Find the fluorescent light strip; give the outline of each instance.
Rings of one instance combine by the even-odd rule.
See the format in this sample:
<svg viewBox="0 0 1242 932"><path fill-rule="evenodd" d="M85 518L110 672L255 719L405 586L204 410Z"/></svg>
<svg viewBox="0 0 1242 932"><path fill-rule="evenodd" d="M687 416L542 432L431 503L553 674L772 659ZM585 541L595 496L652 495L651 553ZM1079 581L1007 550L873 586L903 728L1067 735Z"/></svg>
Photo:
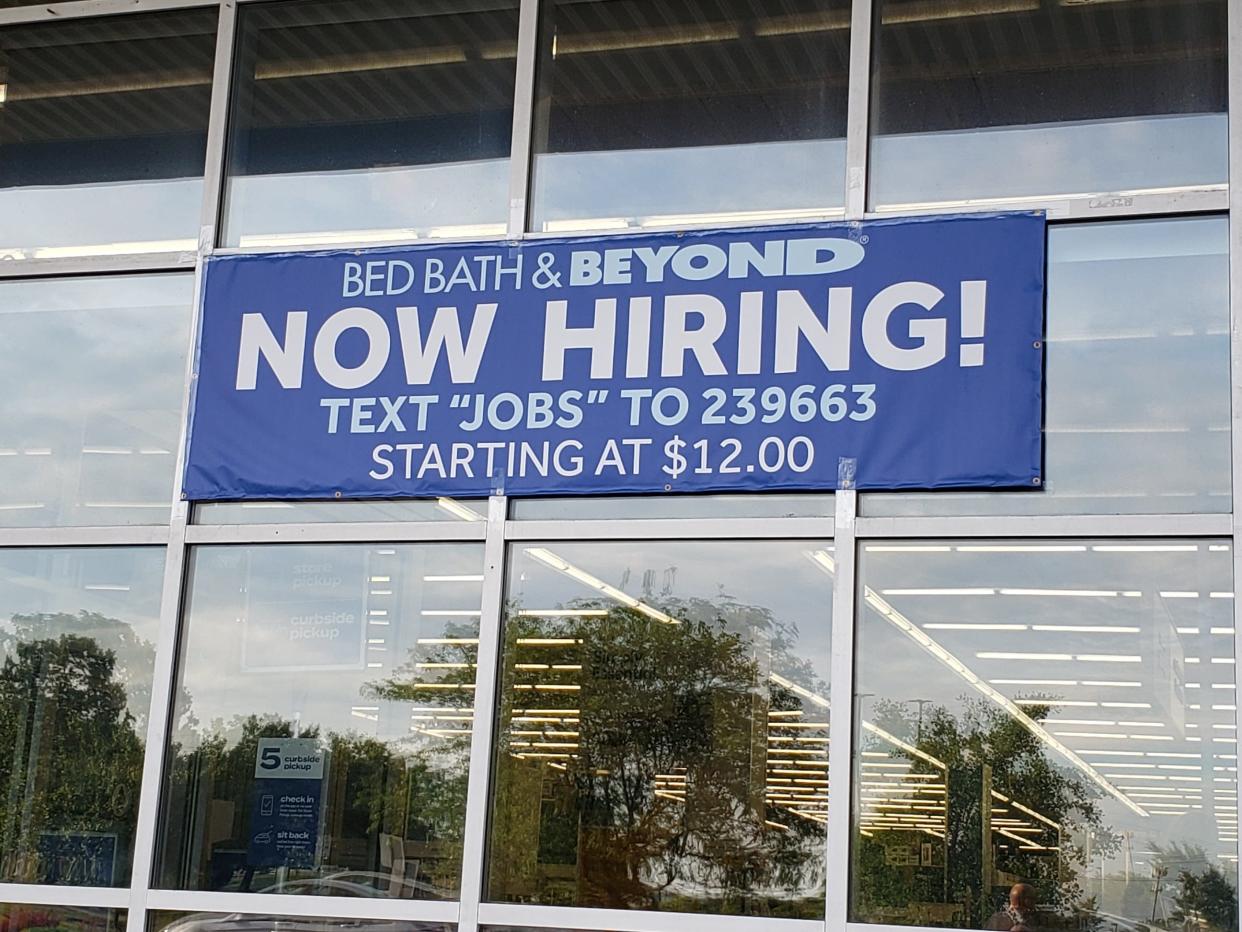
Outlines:
<svg viewBox="0 0 1242 932"><path fill-rule="evenodd" d="M938 759L892 734L874 723L864 720L862 724L863 728L907 752L931 764L941 770L947 772L947 765Z"/></svg>
<svg viewBox="0 0 1242 932"><path fill-rule="evenodd" d="M922 625L925 630L956 630L977 631L992 630L1023 631L1028 630L1028 626L1023 624L991 623L929 623Z"/></svg>
<svg viewBox="0 0 1242 932"><path fill-rule="evenodd" d="M474 522L487 520L485 516L453 499L446 497L439 497L436 502L438 507L462 520Z"/></svg>
<svg viewBox="0 0 1242 932"><path fill-rule="evenodd" d="M1068 632L1091 633L1122 633L1131 634L1140 633L1141 628L1133 626L1080 625L1036 624L1031 626L1032 630L1044 632Z"/></svg>
<svg viewBox="0 0 1242 932"><path fill-rule="evenodd" d="M1083 545L961 545L954 548L957 552L970 553L1048 553L1085 552L1087 548Z"/></svg>
<svg viewBox="0 0 1242 932"><path fill-rule="evenodd" d="M905 588L903 589L887 589L883 590L884 595L889 596L988 596L997 594L997 590L990 588Z"/></svg>
<svg viewBox="0 0 1242 932"><path fill-rule="evenodd" d="M820 706L825 708L829 707L829 701L825 698L811 691L804 688L790 680L775 673L769 673L769 678L774 682L783 687L788 689Z"/></svg>
<svg viewBox="0 0 1242 932"><path fill-rule="evenodd" d="M1001 595L1014 596L1053 596L1076 597L1118 597L1119 591L1115 590L1093 590L1059 589L1019 588L1002 588L998 590Z"/></svg>
<svg viewBox="0 0 1242 932"><path fill-rule="evenodd" d="M996 685L1038 685L1061 686L1077 686L1079 681L1073 680L1047 679L991 679L989 682Z"/></svg>

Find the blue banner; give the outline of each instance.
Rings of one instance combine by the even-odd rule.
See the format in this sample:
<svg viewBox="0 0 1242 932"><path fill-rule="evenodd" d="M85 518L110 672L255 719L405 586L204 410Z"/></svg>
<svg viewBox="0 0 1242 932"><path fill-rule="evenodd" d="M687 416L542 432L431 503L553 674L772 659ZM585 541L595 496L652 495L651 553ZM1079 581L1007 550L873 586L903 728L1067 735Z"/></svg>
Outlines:
<svg viewBox="0 0 1242 932"><path fill-rule="evenodd" d="M1039 213L1014 213L727 230L291 254L211 257L205 271L196 386L184 490L190 500L265 498L346 498L774 490L1036 487L1040 484L1044 221Z"/></svg>

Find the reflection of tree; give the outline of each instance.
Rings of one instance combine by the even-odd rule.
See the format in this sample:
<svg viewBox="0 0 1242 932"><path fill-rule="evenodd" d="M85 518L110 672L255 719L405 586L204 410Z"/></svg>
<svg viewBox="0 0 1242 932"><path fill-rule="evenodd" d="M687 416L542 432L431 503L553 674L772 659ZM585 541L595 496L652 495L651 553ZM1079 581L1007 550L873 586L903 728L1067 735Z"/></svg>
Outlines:
<svg viewBox="0 0 1242 932"><path fill-rule="evenodd" d="M30 639L30 635L78 627L111 633L128 649L129 663L142 651L142 643L133 638L128 626L114 620L82 613L80 625L64 624L75 616L15 616L15 633L6 633L5 658L0 674L0 848L6 856L0 872L5 878L25 882L50 881L52 868L39 855L40 834L103 832L127 837L131 829L142 765L143 746L122 680L133 673L118 671L118 652L102 647L95 638L73 633Z"/></svg>
<svg viewBox="0 0 1242 932"><path fill-rule="evenodd" d="M769 805L766 782L770 713L801 714L805 698L776 683L797 681L822 695L825 691L806 665L789 655L795 635L763 608L739 604L727 598L678 600L665 597L658 608L682 623L668 623L610 601L575 601L576 616L533 617L511 606L506 619L500 738L494 796L490 872L491 896L596 906L656 909L705 908L743 914L822 915L823 846L822 797L797 812ZM791 730L803 748L817 748L800 769L808 787L826 774L826 732L821 723L810 731ZM826 710L812 705L813 717L826 718Z"/></svg>
<svg viewBox="0 0 1242 932"><path fill-rule="evenodd" d="M909 760L910 773L938 775L946 785L943 839L924 831L883 830L860 836L856 856L857 908L864 914L882 914L885 908L907 908L913 903L956 902L962 906L954 924L979 927L995 907L992 886L1006 883L1001 878L1021 879L1036 886L1041 906L1063 915L1091 906L1079 880L1088 855L1077 840L1092 835L1096 857L1116 846L1116 838L1103 827L1096 789L1075 773L1053 763L1043 742L1004 710L982 700L963 699L958 716L943 707L929 707L918 725L906 704L884 700L876 703L871 717L874 724L918 753L876 739L863 746L881 748L893 760ZM983 838L984 806L999 807L1012 800L1044 817L1030 816L1030 825L1041 834L1029 835L1029 850L1013 837ZM893 862L886 850L892 846L927 843L942 851L931 865L917 867ZM1037 722L1048 715L1048 706L1029 706L1024 711ZM984 854L990 848L992 863L985 866ZM928 761L929 756L945 766L943 771Z"/></svg>
<svg viewBox="0 0 1242 932"><path fill-rule="evenodd" d="M1203 872L1197 873L1183 869L1177 874L1181 889L1174 897L1175 908L1174 919L1184 924L1186 929L1208 928L1225 932L1234 932L1237 928L1237 898L1236 891L1223 872L1213 865L1209 865Z"/></svg>

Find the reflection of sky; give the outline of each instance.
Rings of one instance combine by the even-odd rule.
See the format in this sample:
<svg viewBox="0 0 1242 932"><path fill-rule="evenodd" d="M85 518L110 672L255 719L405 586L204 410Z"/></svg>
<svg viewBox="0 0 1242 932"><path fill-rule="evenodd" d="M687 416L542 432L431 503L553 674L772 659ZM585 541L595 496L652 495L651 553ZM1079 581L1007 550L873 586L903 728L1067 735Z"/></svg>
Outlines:
<svg viewBox="0 0 1242 932"><path fill-rule="evenodd" d="M1041 543L972 541L864 545L860 570L864 585L991 686L1012 699L1046 698L1074 704L1056 705L1044 727L1117 787L1153 814L1142 818L1110 795L1100 800L1106 828L1132 832L1135 877L1150 877L1146 854L1152 843L1201 845L1213 863L1231 869L1217 854L1236 855L1236 763L1231 552L1227 544L1205 541L1064 541ZM905 703L912 723L921 699L961 716L966 699L993 703L871 607L862 607L859 627L856 684L862 718L873 718L877 701ZM1088 876L1115 875L1123 869L1122 853L1092 867ZM1048 756L1071 776L1078 772L1065 758L1049 749ZM1216 815L1228 818L1229 831L1217 837ZM1118 912L1106 888L1102 909ZM886 751L890 747L872 738L867 746ZM1123 630L1084 631L1083 626ZM903 739L915 741L913 725Z"/></svg>
<svg viewBox="0 0 1242 932"><path fill-rule="evenodd" d="M1049 230L1047 306L1045 489L1041 494L1002 494L864 495L864 508L871 514L1096 512L1218 512L1230 509L1227 221L1223 217L1060 226Z"/></svg>
<svg viewBox="0 0 1242 932"><path fill-rule="evenodd" d="M320 734L354 732L396 742L411 737L411 704L366 699L363 687L386 679L410 661L429 662L437 648L417 644L419 638L441 637L463 628L458 636L477 638L483 552L478 545L332 545L198 548L193 560L180 681L191 698L190 710L207 732L239 715L275 716L320 729ZM405 671L399 677L408 682L439 679L441 672ZM304 639L292 632L334 631L336 637ZM474 646L455 648L463 662L474 662ZM443 694L432 689L427 702L441 701Z"/></svg>
<svg viewBox="0 0 1242 932"><path fill-rule="evenodd" d="M648 541L631 543L568 543L515 545L516 560L506 599L525 610L556 608L584 599L600 598L599 592L524 555L531 547L545 547L557 556L635 598L643 599L658 608L668 600L705 599L725 606L729 601L742 606L755 606L770 611L775 621L797 634L791 646L791 656L807 664L820 682L806 687L827 689L831 619L832 579L807 556L813 551L825 549L825 544L776 542L748 543L718 542L672 543Z"/></svg>
<svg viewBox="0 0 1242 932"><path fill-rule="evenodd" d="M129 548L37 549L0 549L0 627L7 635L13 631L11 617L21 614L64 614L76 617L52 635L78 635L96 638L102 648L116 650L129 675L123 682L131 697L130 711L138 721L146 720L158 623L164 552L161 547ZM83 611L97 613L128 626L134 636L147 642L151 652L145 656L127 655L111 633L75 619Z"/></svg>
<svg viewBox="0 0 1242 932"><path fill-rule="evenodd" d="M391 168L237 176L228 181L223 243L232 246L260 246L294 245L300 240L296 234L340 234L335 241L349 241L349 231L384 231L384 240L503 234L507 217L508 159Z"/></svg>
<svg viewBox="0 0 1242 932"><path fill-rule="evenodd" d="M534 230L557 229L556 222L621 218L636 225L648 218L661 225L672 224L679 215L709 214L735 212L796 210L828 212L843 206L845 176L845 140L829 139L732 145L638 149L618 151L546 153L536 156L533 174L532 212Z"/></svg>
<svg viewBox="0 0 1242 932"><path fill-rule="evenodd" d="M148 181L109 182L77 185L12 187L0 189L0 260L14 257L52 258L64 255L88 255L100 252L194 251L202 197L202 178L177 178Z"/></svg>
<svg viewBox="0 0 1242 932"><path fill-rule="evenodd" d="M440 500L364 501L254 502L203 503L195 507L195 522L202 524L233 524L327 522L446 521L459 523L464 520L481 521L486 519L487 503L483 500Z"/></svg>
<svg viewBox="0 0 1242 932"><path fill-rule="evenodd" d="M37 280L0 283L0 345L3 349L0 386L6 400L0 411L0 524L24 526L157 523L168 518L193 286L191 274Z"/></svg>
<svg viewBox="0 0 1242 932"><path fill-rule="evenodd" d="M881 208L986 198L1086 194L1224 183L1227 176L1227 118L1221 113L1058 123L946 132L874 136L870 157L871 202Z"/></svg>

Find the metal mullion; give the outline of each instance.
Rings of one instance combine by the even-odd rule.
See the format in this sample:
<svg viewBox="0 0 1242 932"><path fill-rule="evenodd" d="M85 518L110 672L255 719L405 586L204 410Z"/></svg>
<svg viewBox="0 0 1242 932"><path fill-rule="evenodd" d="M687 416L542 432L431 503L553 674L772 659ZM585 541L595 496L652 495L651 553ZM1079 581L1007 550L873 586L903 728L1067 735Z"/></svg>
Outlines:
<svg viewBox="0 0 1242 932"><path fill-rule="evenodd" d="M818 920L808 920L750 916L648 911L618 909L487 903L479 907L479 924L504 925L561 930L600 930L604 932L667 932L670 928L682 932L823 932L823 924ZM474 932L461 926L457 932Z"/></svg>
<svg viewBox="0 0 1242 932"><path fill-rule="evenodd" d="M478 541L486 539L486 523L481 521L440 522L317 523L213 525L189 525L185 537L189 544L321 543L442 541Z"/></svg>
<svg viewBox="0 0 1242 932"><path fill-rule="evenodd" d="M181 504L174 515L167 544L149 712L139 796L138 815L132 850L132 874L127 923L127 932L146 932L146 900L153 873L165 747L177 666L177 638L186 555L185 538L186 508Z"/></svg>
<svg viewBox="0 0 1242 932"><path fill-rule="evenodd" d="M852 794L852 748L854 717L854 648L857 550L856 537L857 493L852 490L837 491L834 552L836 567L833 581L830 684L829 775L825 900L825 928L830 932L843 932L848 919Z"/></svg>
<svg viewBox="0 0 1242 932"><path fill-rule="evenodd" d="M13 547L63 547L164 545L168 538L168 526L66 527L34 528L0 528L0 548Z"/></svg>
<svg viewBox="0 0 1242 932"><path fill-rule="evenodd" d="M845 200L846 217L853 220L862 219L867 208L870 94L871 90L871 61L873 37L873 0L853 0L851 13L847 116Z"/></svg>
<svg viewBox="0 0 1242 932"><path fill-rule="evenodd" d="M1242 655L1242 636L1238 633L1242 625L1242 600L1239 596L1239 581L1242 577L1242 555L1238 552L1242 538L1242 513L1238 505L1242 490L1242 119L1235 119L1235 108L1242 114L1242 0L1229 0L1227 7L1228 144L1229 156L1229 259L1231 406L1232 498L1232 537L1234 609L1234 659ZM1242 915L1242 884L1235 891L1235 910ZM1233 663L1235 698L1239 687L1239 664ZM1236 813L1236 824L1242 835L1242 809Z"/></svg>
<svg viewBox="0 0 1242 932"><path fill-rule="evenodd" d="M74 887L50 885L0 883L0 903L90 907L125 909L129 903L129 892L124 888L86 887Z"/></svg>
<svg viewBox="0 0 1242 932"><path fill-rule="evenodd" d="M194 268L197 258L194 251L128 254L120 255L94 255L75 257L11 260L0 263L0 279L31 278L119 273L151 273L189 271Z"/></svg>
<svg viewBox="0 0 1242 932"><path fill-rule="evenodd" d="M198 248L201 255L211 254L218 238L225 173L226 145L236 29L237 10L234 0L224 0L220 3L209 113ZM191 347L191 356L196 352L196 342Z"/></svg>
<svg viewBox="0 0 1242 932"><path fill-rule="evenodd" d="M235 7L232 0L223 0L219 7L211 99L206 146L207 151L194 292L181 406L180 434L174 470L175 481L167 543L149 713L139 797L138 815L134 838L132 874L127 932L146 932L148 897L154 876L162 780L178 662L178 637L187 559L187 530L190 510L179 491L184 468L189 427L189 411L195 382L200 305L204 281L202 258L215 242L224 135L227 128L227 108L235 27Z"/></svg>
<svg viewBox="0 0 1242 932"><path fill-rule="evenodd" d="M295 895L208 891L183 891L151 890L148 899L148 908L185 911L338 918L356 918L438 922L454 922L458 909L455 902L390 898L358 898L334 896L299 896Z"/></svg>
<svg viewBox="0 0 1242 932"><path fill-rule="evenodd" d="M520 6L511 146L507 235L512 238L519 238L525 235L528 215L528 197L532 164L532 125L535 97L536 63L538 36L538 16L539 0L521 0Z"/></svg>
<svg viewBox="0 0 1242 932"><path fill-rule="evenodd" d="M0 9L0 26L4 25L108 16L215 6L220 0L73 0L69 2L34 5Z"/></svg>
<svg viewBox="0 0 1242 932"><path fill-rule="evenodd" d="M958 517L858 517L856 534L860 538L1003 537L1010 538L1058 537L1151 537L1228 536L1233 530L1234 519L1228 514L1142 515L1117 515L962 516Z"/></svg>
<svg viewBox="0 0 1242 932"><path fill-rule="evenodd" d="M476 932L481 920L481 901L483 891L492 764L492 743L500 669L502 622L504 599L505 539L507 500L503 495L489 498L483 572L484 576L476 670L476 680L463 843L460 899L457 932Z"/></svg>
<svg viewBox="0 0 1242 932"><path fill-rule="evenodd" d="M833 518L726 518L558 520L517 520L507 522L505 538L512 541L533 540L612 540L761 539L832 538L834 531Z"/></svg>

